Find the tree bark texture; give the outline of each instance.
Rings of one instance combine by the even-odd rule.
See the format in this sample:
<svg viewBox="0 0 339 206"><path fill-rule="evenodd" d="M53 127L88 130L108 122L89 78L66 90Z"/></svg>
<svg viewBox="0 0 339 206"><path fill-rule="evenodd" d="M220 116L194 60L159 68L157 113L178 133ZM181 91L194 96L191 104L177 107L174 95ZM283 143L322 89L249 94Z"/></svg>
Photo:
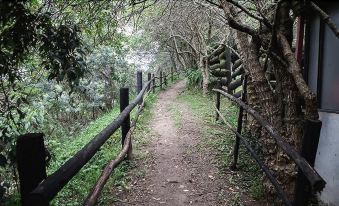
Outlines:
<svg viewBox="0 0 339 206"><path fill-rule="evenodd" d="M302 136L302 120L306 118L315 120L318 119L316 96L311 92L302 76L300 66L296 60L291 48L293 36L292 34L293 26L289 13L291 9L291 2L281 2L273 21L277 23L275 24L271 36L264 34L263 27L259 27L258 31L247 28L241 24L241 20L230 3L225 0L223 0L222 5L226 18L230 26L235 29L235 37L238 50L245 73L249 75L248 88L248 103L265 117L272 126L297 150L299 150ZM276 146L275 141L263 131L260 132L260 128L251 117L248 117L249 128L253 137L258 137L262 147L262 151L265 157L265 162L275 174L287 193L291 196L293 195L294 183L297 172L297 168L290 158ZM273 58L264 63L270 64L268 71L262 63L259 51L261 47L267 48L268 52L280 56L288 65L284 65L278 60ZM274 190L269 181L265 181L265 187L268 193L274 193ZM301 98L305 103L305 113L303 114L301 108ZM274 85L270 82L273 78L275 80ZM268 46L268 38L272 38Z"/></svg>

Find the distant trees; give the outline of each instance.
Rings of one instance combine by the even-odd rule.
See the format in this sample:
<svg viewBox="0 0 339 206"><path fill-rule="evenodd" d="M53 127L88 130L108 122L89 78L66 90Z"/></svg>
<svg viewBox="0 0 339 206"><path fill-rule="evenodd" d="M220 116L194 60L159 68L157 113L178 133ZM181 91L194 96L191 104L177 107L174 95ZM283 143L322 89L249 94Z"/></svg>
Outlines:
<svg viewBox="0 0 339 206"><path fill-rule="evenodd" d="M225 36L223 33L226 29L225 25L217 19L218 14L214 11L208 10L198 1L160 1L152 9L151 14L146 16L145 18L148 23L143 27L154 40L158 41L161 46L161 50L168 52L171 57L171 61L178 67L185 69L193 68L197 68L201 71L202 77L201 85L205 94L208 92L209 74L207 63L207 59L208 53L212 47L221 43L225 40Z"/></svg>

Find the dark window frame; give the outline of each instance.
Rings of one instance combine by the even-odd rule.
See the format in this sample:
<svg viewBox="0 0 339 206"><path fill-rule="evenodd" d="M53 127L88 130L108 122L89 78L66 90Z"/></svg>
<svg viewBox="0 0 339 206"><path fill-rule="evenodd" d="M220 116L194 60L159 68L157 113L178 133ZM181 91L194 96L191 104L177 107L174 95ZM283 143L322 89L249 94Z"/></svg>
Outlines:
<svg viewBox="0 0 339 206"><path fill-rule="evenodd" d="M339 109L330 109L322 108L322 90L324 81L323 80L323 76L324 68L323 70L324 46L324 33L326 24L325 24L323 20L320 19L319 32L318 47L319 49L318 54L318 58L316 88L316 92L318 104L318 111L322 112L333 113L339 114ZM304 63L305 61L303 74L305 80L308 85L310 80L308 79L309 75L310 55L310 47L311 23L310 25L311 19L307 18L306 22L305 31L305 37L304 58Z"/></svg>

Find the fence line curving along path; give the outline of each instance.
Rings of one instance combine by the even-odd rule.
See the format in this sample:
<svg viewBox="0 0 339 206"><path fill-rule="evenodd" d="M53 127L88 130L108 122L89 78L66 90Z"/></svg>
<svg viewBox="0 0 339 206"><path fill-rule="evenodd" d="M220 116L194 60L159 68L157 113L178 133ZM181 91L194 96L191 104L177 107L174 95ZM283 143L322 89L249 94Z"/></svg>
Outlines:
<svg viewBox="0 0 339 206"><path fill-rule="evenodd" d="M121 127L122 129L122 150L115 159L111 161L106 165L96 183L88 195L83 205L94 205L99 197L102 190L110 175L116 166L131 155L132 149L132 134L136 126L138 118L142 111L145 104L145 98L149 92L154 91L157 87L162 88L163 84L167 85L167 77L171 76L171 80L174 81L174 75L180 75L180 71L174 71L171 67L171 72L166 74L159 69L160 77L157 77L153 74L148 74L148 80L142 87L142 74L139 70L137 73L137 90L138 94L134 100L128 104L128 90L121 89L120 102L120 106L121 112L116 119L105 128L71 158L64 163L61 167L48 177L46 177L46 162L44 152L43 134L27 134L19 137L17 143L18 165L21 192L21 201L23 206L47 206L49 203L62 189L82 168L96 153L100 148L111 136L115 132ZM134 119L131 124L129 116L132 110L138 106L138 110ZM160 80L158 84L156 80Z"/></svg>

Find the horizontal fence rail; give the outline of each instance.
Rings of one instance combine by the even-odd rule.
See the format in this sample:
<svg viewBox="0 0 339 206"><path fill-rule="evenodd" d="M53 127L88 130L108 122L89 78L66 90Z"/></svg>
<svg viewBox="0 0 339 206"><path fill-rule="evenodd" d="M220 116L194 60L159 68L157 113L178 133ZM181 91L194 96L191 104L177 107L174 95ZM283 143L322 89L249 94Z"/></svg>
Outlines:
<svg viewBox="0 0 339 206"><path fill-rule="evenodd" d="M235 133L238 138L241 140L248 151L252 156L255 160L259 166L264 172L272 183L276 190L279 196L287 206L292 206L292 205L288 198L285 194L282 188L272 173L265 164L261 161L259 157L251 147L250 145L243 136L232 127L223 116L220 111L215 106L215 109L218 113L223 121L232 132Z"/></svg>
<svg viewBox="0 0 339 206"><path fill-rule="evenodd" d="M307 201L311 192L319 192L325 187L326 183L324 180L310 164L313 164L315 158L307 158L307 160L300 154L286 141L274 129L259 113L245 103L246 98L246 76L243 80L243 90L241 101L236 94L230 94L222 89L213 89L217 94L217 101L215 107L217 114L217 121L219 116L226 125L236 136L236 140L234 148L234 161L230 169L235 169L238 157L239 141L241 141L247 150L257 163L262 171L264 172L273 185L284 204L288 206L302 206L307 205ZM275 141L278 146L292 159L299 169L298 180L293 203L290 201L274 175L269 169L260 159L248 142L241 134L242 120L243 112L244 110L254 118L268 133ZM239 107L238 127L236 130L229 124L220 111L220 95L222 95L238 105ZM312 124L317 126L311 131L320 134L320 127L321 123L316 122ZM309 130L305 134L311 135ZM306 189L309 187L305 184L310 184L310 189ZM312 134L313 139L317 134ZM310 150L309 146L307 149Z"/></svg>
<svg viewBox="0 0 339 206"><path fill-rule="evenodd" d="M130 130L128 132L124 141L124 145L123 148L116 158L108 163L105 167L102 173L94 186L91 191L88 195L85 201L84 205L89 206L95 205L96 202L104 186L109 178L110 175L114 169L115 168L121 163L129 151L132 140L132 134L136 127L138 119L144 107L145 103L143 100L141 105L140 105L135 117L131 124ZM151 79L149 82L153 81Z"/></svg>
<svg viewBox="0 0 339 206"><path fill-rule="evenodd" d="M285 141L263 117L257 112L249 106L237 98L233 97L232 95L228 94L221 90L217 89L212 90L220 93L224 96L226 97L240 106L255 118L262 127L269 133L271 137L273 137L279 147L285 151L285 153L289 155L296 164L303 172L309 181L310 181L312 188L317 191L321 191L325 186L326 182L323 179L307 161L296 151Z"/></svg>
<svg viewBox="0 0 339 206"><path fill-rule="evenodd" d="M56 195L79 171L95 154L100 148L107 140L121 125L129 113L135 108L142 98L146 90L146 87L144 87L134 100L119 115L116 119L101 132L92 139L84 148L79 151L55 172L42 182L31 194L30 201L46 205L53 199ZM151 81L146 83L146 86L150 84Z"/></svg>
<svg viewBox="0 0 339 206"><path fill-rule="evenodd" d="M142 87L142 75L139 71L137 74L137 90L138 94L134 100L123 109L116 119L105 128L80 150L68 160L57 170L52 174L46 178L42 176L43 180L28 193L25 190L25 196L22 194L22 201L23 205L29 205L42 206L49 205L49 203L58 193L81 169L96 153L100 148L111 136L119 128L128 120L129 122L129 116L132 110L139 105L136 115L130 127L128 123L128 133L122 138L123 148L115 159L110 161L105 167L95 185L89 193L84 204L85 205L94 205L96 202L100 194L102 189L115 167L124 160L125 156L131 152L132 146L132 141L131 137L133 132L135 129L138 118L142 111L145 104L144 100L146 95L151 91L155 92L155 88L167 83L167 78L170 74L173 81L173 75L180 75L180 71L173 72L171 68L171 73L166 75L160 70L160 84L158 86L155 80L159 78L154 75L148 74L148 80ZM22 171L22 174L27 174L35 171ZM26 141L18 141L18 143L23 142L28 142ZM27 180L27 175L23 175ZM32 187L33 183L29 185ZM42 135L40 135L42 140ZM19 144L19 149L21 148Z"/></svg>

